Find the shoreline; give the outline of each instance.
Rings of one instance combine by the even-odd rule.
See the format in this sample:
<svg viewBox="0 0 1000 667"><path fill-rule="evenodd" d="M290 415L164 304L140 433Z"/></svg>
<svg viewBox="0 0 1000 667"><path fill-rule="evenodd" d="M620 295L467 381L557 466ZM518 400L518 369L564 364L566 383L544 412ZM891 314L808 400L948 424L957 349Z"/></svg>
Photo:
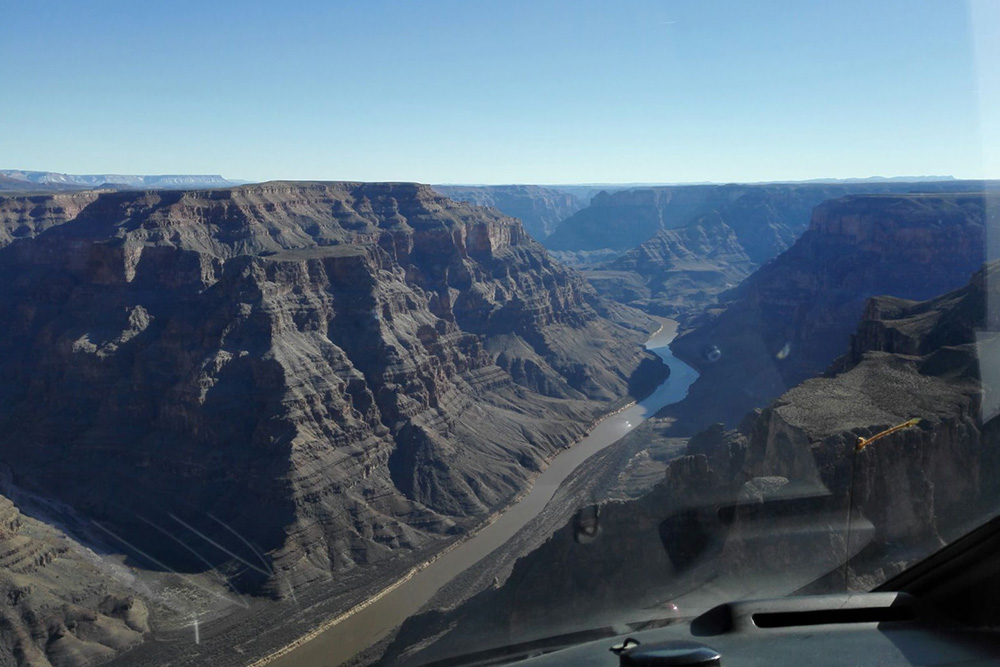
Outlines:
<svg viewBox="0 0 1000 667"><path fill-rule="evenodd" d="M308 632L289 643L247 665L247 667L262 667L286 656L307 643L388 595L447 554L471 540L518 504L531 492L539 478L557 457L579 445L585 439L603 422L629 409L645 399L634 399L594 419L582 433L569 445L552 453L543 459L545 465L532 475L527 486L502 507L494 511L473 529L428 559L411 567L407 573L362 602L319 624ZM669 322L677 322L666 318L662 318L660 327L649 336L647 343L663 332Z"/></svg>

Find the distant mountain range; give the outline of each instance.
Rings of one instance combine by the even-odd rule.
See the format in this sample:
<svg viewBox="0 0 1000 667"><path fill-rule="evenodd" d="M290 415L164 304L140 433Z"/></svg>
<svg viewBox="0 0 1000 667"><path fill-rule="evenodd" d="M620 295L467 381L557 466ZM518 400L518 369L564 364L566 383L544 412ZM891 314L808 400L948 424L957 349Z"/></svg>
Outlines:
<svg viewBox="0 0 1000 667"><path fill-rule="evenodd" d="M69 174L53 172L4 169L0 171L0 191L43 191L103 188L154 189L191 189L229 187L244 184L248 181L226 179L219 175L201 175L179 174L156 175L94 174Z"/></svg>

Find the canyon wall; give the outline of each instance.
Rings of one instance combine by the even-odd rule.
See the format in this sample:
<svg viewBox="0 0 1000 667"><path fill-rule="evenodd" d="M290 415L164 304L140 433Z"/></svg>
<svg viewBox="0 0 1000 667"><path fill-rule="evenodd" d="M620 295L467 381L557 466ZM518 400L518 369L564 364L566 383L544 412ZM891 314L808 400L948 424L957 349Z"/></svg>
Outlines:
<svg viewBox="0 0 1000 667"><path fill-rule="evenodd" d="M572 194L555 189L534 185L463 186L457 185L435 185L434 190L457 201L469 202L476 205L493 207L505 214L519 219L528 233L537 240L541 241L551 234L560 222L582 208L586 205Z"/></svg>
<svg viewBox="0 0 1000 667"><path fill-rule="evenodd" d="M850 195L968 192L996 191L996 181L940 181L934 182L794 183L669 186L621 191L594 197L591 206L566 219L544 243L561 259L587 271L588 278L600 293L651 313L687 320L714 304L719 294L739 283L756 269L785 251L809 228L813 209L822 202Z"/></svg>
<svg viewBox="0 0 1000 667"><path fill-rule="evenodd" d="M0 342L0 455L18 488L65 506L102 528L105 545L142 571L219 576L234 591L284 599L318 584L332 593L362 580L376 586L383 569L427 557L517 495L548 458L583 434L595 418L631 394L650 389L667 371L641 344L658 322L598 297L580 276L551 261L517 221L491 210L453 202L417 184L269 183L232 189L191 192L135 192L0 198L0 273L8 286L0 299L7 334Z"/></svg>
<svg viewBox="0 0 1000 667"><path fill-rule="evenodd" d="M765 408L747 414L735 430L716 424L688 440L687 454L669 462L664 478L651 492L635 500L581 510L590 520L587 539L580 539L579 519L568 523L540 547L517 562L508 578L453 610L428 612L407 622L383 660L391 665L445 657L587 629L635 627L691 619L719 602L808 591L815 594L870 589L995 515L1000 499L1000 482L994 472L1000 464L1000 425L982 414L983 394L997 390L979 381L1000 359L1000 334L986 329L986 300L1000 298L1000 265L994 263L963 288L924 303L880 297L872 300L849 348L829 376L807 380ZM858 438L871 438L912 418L920 421L857 450Z"/></svg>
<svg viewBox="0 0 1000 667"><path fill-rule="evenodd" d="M980 194L855 196L829 201L816 208L810 228L791 248L721 297L721 304L691 321L687 331L674 342L673 350L703 373L681 406L704 417L700 427L717 420L733 425L746 411L761 406L807 378L822 372L845 348L870 296L886 294L909 299L925 299L963 285L986 258L986 229L995 214L991 196Z"/></svg>

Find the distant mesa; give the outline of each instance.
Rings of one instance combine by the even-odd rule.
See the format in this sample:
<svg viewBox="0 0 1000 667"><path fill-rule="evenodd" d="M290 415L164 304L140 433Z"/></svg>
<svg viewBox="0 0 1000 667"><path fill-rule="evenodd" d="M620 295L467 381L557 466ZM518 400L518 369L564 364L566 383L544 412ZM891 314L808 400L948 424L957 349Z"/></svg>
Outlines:
<svg viewBox="0 0 1000 667"><path fill-rule="evenodd" d="M230 187L247 183L247 181L230 180L217 175L144 175L100 174L68 174L53 172L6 169L0 171L0 191L16 192L43 191L56 191L82 189L196 189Z"/></svg>

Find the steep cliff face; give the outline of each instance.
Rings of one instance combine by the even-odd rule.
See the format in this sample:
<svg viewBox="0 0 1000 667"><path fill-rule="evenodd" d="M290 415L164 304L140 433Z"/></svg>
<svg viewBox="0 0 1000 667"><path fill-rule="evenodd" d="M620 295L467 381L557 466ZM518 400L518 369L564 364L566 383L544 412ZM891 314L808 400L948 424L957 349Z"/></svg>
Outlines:
<svg viewBox="0 0 1000 667"><path fill-rule="evenodd" d="M672 187L638 188L609 193L603 191L592 198L590 205L564 220L544 242L547 249L563 251L581 251L607 249L625 251L641 243L662 229L678 227L703 210L716 192L718 186L674 186Z"/></svg>
<svg viewBox="0 0 1000 667"><path fill-rule="evenodd" d="M825 203L816 209L811 227L795 245L725 296L723 306L694 321L690 331L676 340L674 350L703 372L684 405L688 411L703 415L707 422L722 421L732 424L740 415L823 370L842 353L869 297L880 294L922 299L962 285L984 260L986 218L994 209L983 195L854 196Z"/></svg>
<svg viewBox="0 0 1000 667"><path fill-rule="evenodd" d="M1000 424L982 409L996 389L979 378L999 377L1000 335L986 316L988 304L1000 298L1000 263L976 274L966 287L922 303L882 297L872 299L845 355L835 363L836 373L806 381L764 409L748 413L735 431L717 424L689 439L687 454L669 463L664 480L645 496L629 502L608 504L589 514L600 517L595 539L578 540L572 521L516 565L508 580L454 610L411 619L385 657L399 665L418 658L431 659L563 632L655 618L670 619L674 603L686 618L723 601L748 597L784 595L806 586L814 593L869 589L994 515L1000 505ZM870 438L913 417L920 423L885 436L856 452L858 438Z"/></svg>
<svg viewBox="0 0 1000 667"><path fill-rule="evenodd" d="M48 229L73 219L84 209L97 199L99 194L92 192L13 197L0 197L0 247L7 245L16 239L31 238Z"/></svg>
<svg viewBox="0 0 1000 667"><path fill-rule="evenodd" d="M495 208L506 215L520 219L525 229L534 239L543 240L554 231L560 222L582 208L585 204L572 194L550 188L534 185L468 186L456 186L438 185L433 188L438 192L455 200Z"/></svg>
<svg viewBox="0 0 1000 667"><path fill-rule="evenodd" d="M567 219L545 242L558 256L587 271L588 278L602 294L656 314L665 314L685 320L715 302L718 295L785 250L808 228L813 208L825 201L854 194L929 192L973 192L996 187L996 182L945 181L928 183L763 184L757 185L683 186L628 190L596 197L590 207Z"/></svg>
<svg viewBox="0 0 1000 667"><path fill-rule="evenodd" d="M997 447L1000 428L987 410L996 389L984 378L995 377L1000 340L986 316L988 303L1000 298L1000 265L994 264L974 275L968 286L924 302L907 302L891 297L871 298L846 354L837 360L828 376L807 381L783 395L755 421L746 456L743 477L776 476L786 484L823 490L817 506L844 518L851 509L854 527L853 544L842 534L830 533L830 546L851 555L847 586L856 589L870 588L920 558L994 515L1000 502L1000 484L995 473L1000 463ZM746 528L737 521L727 543L727 565L734 569L765 566L777 572L790 558L761 558L739 534ZM874 441L861 451L854 451L859 437L869 438L915 417L920 423ZM845 585L841 573L815 582L815 590Z"/></svg>
<svg viewBox="0 0 1000 667"><path fill-rule="evenodd" d="M633 372L650 359L640 346L654 321L603 302L579 276L552 262L515 219L438 196L427 187L410 184L272 183L220 191L99 194L83 202L0 200L12 228L24 217L47 221L0 250L0 272L9 287L0 298L7 334L0 343L0 452L22 487L67 503L113 532L113 545L140 567L194 572L212 568L224 571L232 584L284 597L299 587L363 566L374 581L378 564L426 553L513 497L548 456L580 436L595 417L637 383Z"/></svg>
<svg viewBox="0 0 1000 667"><path fill-rule="evenodd" d="M735 286L751 273L756 265L749 257L735 232L717 212L700 217L697 222L677 229L662 230L646 241L609 264L606 269L588 271L588 279L602 295L658 315L682 319L713 304L718 294Z"/></svg>

